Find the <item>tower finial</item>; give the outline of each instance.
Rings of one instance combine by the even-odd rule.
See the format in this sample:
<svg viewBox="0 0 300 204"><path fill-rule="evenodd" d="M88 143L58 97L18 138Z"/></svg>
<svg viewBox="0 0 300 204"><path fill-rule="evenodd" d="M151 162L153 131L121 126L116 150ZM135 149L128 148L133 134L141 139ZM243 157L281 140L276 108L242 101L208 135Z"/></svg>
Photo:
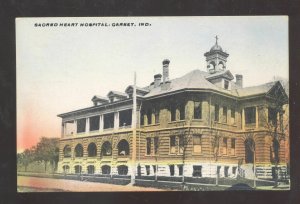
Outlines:
<svg viewBox="0 0 300 204"><path fill-rule="evenodd" d="M215 36L216 40L216 46L218 43L218 36L217 35Z"/></svg>

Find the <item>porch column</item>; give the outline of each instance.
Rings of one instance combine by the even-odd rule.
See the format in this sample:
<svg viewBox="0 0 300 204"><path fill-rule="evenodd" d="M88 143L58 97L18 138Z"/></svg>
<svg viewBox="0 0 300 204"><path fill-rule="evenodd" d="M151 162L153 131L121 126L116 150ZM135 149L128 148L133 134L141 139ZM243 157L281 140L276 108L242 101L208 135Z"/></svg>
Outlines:
<svg viewBox="0 0 300 204"><path fill-rule="evenodd" d="M115 112L114 115L114 129L117 130L119 129L119 112Z"/></svg>
<svg viewBox="0 0 300 204"><path fill-rule="evenodd" d="M64 137L65 133L65 124L66 123L62 122L61 131L61 137Z"/></svg>
<svg viewBox="0 0 300 204"><path fill-rule="evenodd" d="M77 120L74 120L75 127L74 128L74 136L78 135L77 134Z"/></svg>
<svg viewBox="0 0 300 204"><path fill-rule="evenodd" d="M89 118L86 118L86 123L85 132L88 133L89 131Z"/></svg>
<svg viewBox="0 0 300 204"><path fill-rule="evenodd" d="M258 107L256 105L256 129L258 129Z"/></svg>
<svg viewBox="0 0 300 204"><path fill-rule="evenodd" d="M242 130L245 130L245 111L243 107L242 112L242 122L241 120L242 124Z"/></svg>

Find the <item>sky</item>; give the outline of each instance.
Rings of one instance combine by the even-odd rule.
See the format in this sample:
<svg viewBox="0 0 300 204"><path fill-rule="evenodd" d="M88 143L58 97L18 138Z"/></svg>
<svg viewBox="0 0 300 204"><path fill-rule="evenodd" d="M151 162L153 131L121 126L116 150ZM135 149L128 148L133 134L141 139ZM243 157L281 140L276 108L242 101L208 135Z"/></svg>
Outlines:
<svg viewBox="0 0 300 204"><path fill-rule="evenodd" d="M60 137L61 127L61 120L57 115L61 113L92 106L91 98L95 95L105 96L111 90L124 92L127 86L133 83L135 71L137 76L137 86L143 87L151 83L155 74L162 73L162 61L166 58L170 60L169 75L171 80L196 69L206 71L206 63L204 55L215 43L215 35L219 38L218 43L229 55L226 68L233 74L243 74L244 86L253 86L271 81L276 77L288 79L288 16L240 17L221 17L158 17L86 18L16 18L17 103L17 151L20 152L36 144L40 137ZM105 23L110 26L80 26L80 23ZM132 23L136 26L112 26L121 23ZM61 23L77 23L77 26L60 26ZM58 26L47 27L42 25L48 23L57 23ZM148 23L150 26L139 26L139 23Z"/></svg>

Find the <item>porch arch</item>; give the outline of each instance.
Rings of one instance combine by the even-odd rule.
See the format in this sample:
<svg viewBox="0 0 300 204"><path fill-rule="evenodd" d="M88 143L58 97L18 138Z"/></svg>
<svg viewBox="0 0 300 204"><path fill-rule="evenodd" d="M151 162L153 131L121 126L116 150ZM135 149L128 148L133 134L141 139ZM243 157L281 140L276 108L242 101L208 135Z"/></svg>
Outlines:
<svg viewBox="0 0 300 204"><path fill-rule="evenodd" d="M110 142L108 141L107 141L103 143L101 147L101 156L108 156L112 155L112 146Z"/></svg>
<svg viewBox="0 0 300 204"><path fill-rule="evenodd" d="M93 142L88 145L88 150L87 148L88 152L88 157L95 157L97 154L97 148L95 143Z"/></svg>
<svg viewBox="0 0 300 204"><path fill-rule="evenodd" d="M83 157L83 146L81 144L77 144L74 151L75 151L75 157Z"/></svg>
<svg viewBox="0 0 300 204"><path fill-rule="evenodd" d="M118 155L129 155L129 143L124 139L122 139L118 144Z"/></svg>

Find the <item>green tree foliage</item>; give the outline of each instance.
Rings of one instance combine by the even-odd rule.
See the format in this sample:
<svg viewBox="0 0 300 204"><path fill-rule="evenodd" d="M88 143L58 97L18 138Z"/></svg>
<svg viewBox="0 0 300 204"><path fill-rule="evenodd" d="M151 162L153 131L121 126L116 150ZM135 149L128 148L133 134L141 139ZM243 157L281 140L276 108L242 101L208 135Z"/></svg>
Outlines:
<svg viewBox="0 0 300 204"><path fill-rule="evenodd" d="M20 153L17 154L17 164L24 167L26 172L27 171L27 167L32 163L36 161L40 161L44 163L45 173L47 170L47 164L49 161L54 171L56 170L58 161L59 159L59 147L58 149L59 143L59 139L57 138L50 138L42 137L36 146L31 147L30 149L26 149L24 152Z"/></svg>
<svg viewBox="0 0 300 204"><path fill-rule="evenodd" d="M27 171L27 168L30 163L34 161L35 155L35 149L33 148L29 149L25 149L24 152L20 153L17 154L17 160L18 164L23 166L25 167L25 171Z"/></svg>
<svg viewBox="0 0 300 204"><path fill-rule="evenodd" d="M58 147L59 143L59 139L57 138L52 138L42 137L36 146L35 155L35 160L38 161L43 161L45 165L45 173L47 169L47 162L50 162L52 167L54 167L54 171L56 169L59 157L59 149Z"/></svg>

